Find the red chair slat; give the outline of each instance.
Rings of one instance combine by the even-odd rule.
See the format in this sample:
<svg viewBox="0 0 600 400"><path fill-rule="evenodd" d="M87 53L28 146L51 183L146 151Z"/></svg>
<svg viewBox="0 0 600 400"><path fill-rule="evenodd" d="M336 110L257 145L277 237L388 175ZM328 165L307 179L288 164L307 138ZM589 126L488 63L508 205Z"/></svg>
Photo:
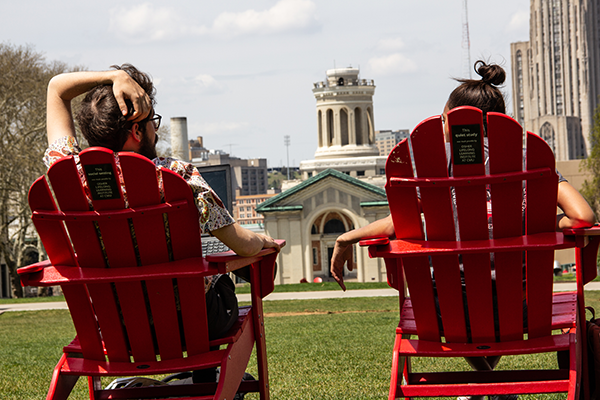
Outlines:
<svg viewBox="0 0 600 400"><path fill-rule="evenodd" d="M389 180L386 183L386 190L391 214L397 231L396 233L401 237L416 239L423 239L423 234L422 222L419 211L420 209L416 189L411 187L405 188L391 187ZM388 177L393 175L413 178L413 173L408 140L404 138L391 152L386 163L386 171L391 171L387 175Z"/></svg>
<svg viewBox="0 0 600 400"><path fill-rule="evenodd" d="M174 259L176 260L184 258L196 257L202 255L200 240L200 229L198 215L193 199L191 197L191 189L180 176L169 170L161 169L166 202L172 202L177 200L186 199L188 202L187 208L181 207L173 212L169 213L168 220Z"/></svg>
<svg viewBox="0 0 600 400"><path fill-rule="evenodd" d="M161 201L155 165L146 158L134 153L120 155L120 163L127 192L129 207L134 208L161 204ZM169 259L163 215L141 216L132 218L139 255L142 265L147 265L159 262L165 262Z"/></svg>
<svg viewBox="0 0 600 400"><path fill-rule="evenodd" d="M57 264L73 266L77 265L72 247L63 222L59 220L51 220L40 218L33 218L34 225L43 243L48 243L45 247L48 257L52 263ZM57 208L53 199L45 177L43 176L35 181L29 192L29 204L31 209L35 211L50 211L57 212Z"/></svg>
<svg viewBox="0 0 600 400"><path fill-rule="evenodd" d="M107 355L110 361L125 362L130 362L130 351L126 334L125 327L123 326L121 314L114 295L113 288L110 284L88 284L87 287L93 304L101 305L94 308Z"/></svg>
<svg viewBox="0 0 600 400"><path fill-rule="evenodd" d="M97 148L89 148L80 153L81 165L84 170L88 186L92 195L92 203L95 211L125 209L125 203L121 189L119 173L117 169L113 152L107 149ZM115 268L131 266L137 264L134 246L132 239L130 226L128 220L119 219L115 220L107 220L97 221L110 267Z"/></svg>
<svg viewBox="0 0 600 400"><path fill-rule="evenodd" d="M430 340L435 341L440 340L440 328L438 322L436 305L428 257L416 257L414 258L407 258L402 261L404 266L408 287L411 289L410 296L414 300L413 305L415 320L418 320L417 329L418 335L425 340Z"/></svg>
<svg viewBox="0 0 600 400"><path fill-rule="evenodd" d="M72 156L57 160L48 172L48 175L59 206L61 210L78 211L89 211L90 209L86 195L80 179L78 169ZM105 268L106 266L101 246L97 236L96 229L93 223L88 221L66 221L65 223L79 262L82 266L86 267Z"/></svg>
<svg viewBox="0 0 600 400"><path fill-rule="evenodd" d="M65 299L69 308L73 313L72 317L74 326L78 333L82 335L79 340L84 357L104 362L105 358L102 342L97 325L93 306L89 300L89 295L85 286L80 285L66 286L62 288Z"/></svg>
<svg viewBox="0 0 600 400"><path fill-rule="evenodd" d="M146 285L151 311L152 319L158 345L158 351L162 359L170 359L181 358L183 353L175 297L172 280L146 280Z"/></svg>
<svg viewBox="0 0 600 400"><path fill-rule="evenodd" d="M185 339L187 353L191 355L199 354L208 351L209 346L208 341L209 335L207 325L206 300L204 294L204 278L198 279L177 279L178 286Z"/></svg>
<svg viewBox="0 0 600 400"><path fill-rule="evenodd" d="M128 337L131 351L134 358L135 362L139 362L152 361L156 360L156 351L152 337L151 326L148 316L142 282L121 282L115 284L116 290L124 324Z"/></svg>

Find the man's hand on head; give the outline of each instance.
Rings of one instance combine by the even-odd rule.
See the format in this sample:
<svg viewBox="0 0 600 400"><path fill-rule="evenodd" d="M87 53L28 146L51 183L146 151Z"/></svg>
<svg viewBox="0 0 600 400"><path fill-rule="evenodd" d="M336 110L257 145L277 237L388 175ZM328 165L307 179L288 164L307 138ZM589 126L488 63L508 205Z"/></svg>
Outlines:
<svg viewBox="0 0 600 400"><path fill-rule="evenodd" d="M128 116L128 120L135 122L141 121L148 117L152 109L152 105L149 97L145 91L139 86L137 82L124 71L115 71L115 76L113 80L113 92L116 100L124 116ZM130 100L133 107L133 112L129 112L126 100Z"/></svg>

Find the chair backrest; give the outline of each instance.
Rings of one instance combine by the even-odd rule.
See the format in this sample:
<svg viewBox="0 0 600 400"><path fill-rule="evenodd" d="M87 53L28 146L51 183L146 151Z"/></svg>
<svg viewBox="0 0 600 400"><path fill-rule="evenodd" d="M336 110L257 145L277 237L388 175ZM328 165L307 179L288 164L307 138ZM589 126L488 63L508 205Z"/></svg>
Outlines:
<svg viewBox="0 0 600 400"><path fill-rule="evenodd" d="M484 134L482 111L472 107L460 107L449 112L450 143L445 143L441 116L429 118L416 127L408 139L403 140L389 155L386 166L386 190L397 239L443 244L445 248L477 247L465 252L440 251L413 257L403 257L402 262L420 339L439 341L444 337L447 342L481 342L523 339L525 332L531 338L551 334L552 298L553 248L544 247L523 251L536 234L549 238L548 247L557 239L555 230L558 181L552 151L540 137L528 132L524 159L522 127L507 115L495 113L487 113L487 139Z"/></svg>
<svg viewBox="0 0 600 400"><path fill-rule="evenodd" d="M46 177L39 178L30 189L29 200L34 222L52 264L74 278L80 270L97 272L98 280L83 284L66 280L62 288L69 306L84 357L99 360L105 360L104 344L109 361L150 361L175 359L208 351L208 333L204 292L204 276L216 273L202 257L198 213L190 187L180 176L169 170L157 170L151 161L134 153L121 153L117 156L104 148L89 148L80 153L80 168L73 156L62 158L50 168ZM193 263L201 275L177 279L167 275L144 280L144 266L169 263L164 269L175 268L186 262ZM107 267L116 276L113 282L106 281ZM130 277L135 273L141 273L141 278ZM118 271L130 271L128 277Z"/></svg>

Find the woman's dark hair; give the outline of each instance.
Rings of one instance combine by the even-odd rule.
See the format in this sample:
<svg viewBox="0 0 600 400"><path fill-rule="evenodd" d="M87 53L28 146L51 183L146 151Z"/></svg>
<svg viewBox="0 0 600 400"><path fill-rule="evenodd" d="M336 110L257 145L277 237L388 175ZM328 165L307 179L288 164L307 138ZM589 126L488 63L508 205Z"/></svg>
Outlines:
<svg viewBox="0 0 600 400"><path fill-rule="evenodd" d="M450 95L447 103L449 110L461 106L472 106L482 110L484 119L484 127L486 127L486 113L493 112L506 113L505 104L503 95L498 86L503 84L506 78L506 74L503 68L495 64L487 64L481 60L477 60L474 65L474 69L477 74L481 76L481 80L465 79L456 79L460 84Z"/></svg>
<svg viewBox="0 0 600 400"><path fill-rule="evenodd" d="M81 104L76 116L77 121L84 137L91 146L99 146L108 148L116 152L121 150L127 139L133 122L126 120L133 111L133 107L130 101L126 100L129 112L127 116L123 115L114 96L111 85L99 85L88 91ZM124 64L120 66L114 65L110 67L127 72L149 96L153 107L155 104L155 89L149 75L141 72L131 64ZM141 130L145 130L145 125L142 120L139 124Z"/></svg>

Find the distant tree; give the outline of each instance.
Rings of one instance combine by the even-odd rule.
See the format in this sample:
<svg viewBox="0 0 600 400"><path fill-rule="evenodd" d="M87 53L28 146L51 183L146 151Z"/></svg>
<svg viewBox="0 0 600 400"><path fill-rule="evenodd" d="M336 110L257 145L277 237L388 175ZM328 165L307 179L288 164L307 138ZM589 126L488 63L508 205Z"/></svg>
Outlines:
<svg viewBox="0 0 600 400"><path fill-rule="evenodd" d="M169 125L165 124L164 117L163 121L157 133L159 139L156 148L158 157L169 157L172 155L171 148L171 144L170 129Z"/></svg>
<svg viewBox="0 0 600 400"><path fill-rule="evenodd" d="M51 77L67 70L66 64L58 62L46 62L42 54L34 51L30 46L16 46L0 43L0 225L0 260L4 260L10 273L13 295L22 298L23 293L16 270L23 265L27 249L36 246L41 250L41 245L36 243L36 234L31 222L31 214L27 201L28 189L35 179L43 174L45 170L42 159L47 143L45 131L46 121L46 93L47 85Z"/></svg>
<svg viewBox="0 0 600 400"><path fill-rule="evenodd" d="M588 158L582 161L582 168L586 169L591 175L591 181L586 180L583 185L581 192L588 202L596 214L597 217L600 216L600 107L599 105L594 114L594 123L589 138L591 146L591 151Z"/></svg>

